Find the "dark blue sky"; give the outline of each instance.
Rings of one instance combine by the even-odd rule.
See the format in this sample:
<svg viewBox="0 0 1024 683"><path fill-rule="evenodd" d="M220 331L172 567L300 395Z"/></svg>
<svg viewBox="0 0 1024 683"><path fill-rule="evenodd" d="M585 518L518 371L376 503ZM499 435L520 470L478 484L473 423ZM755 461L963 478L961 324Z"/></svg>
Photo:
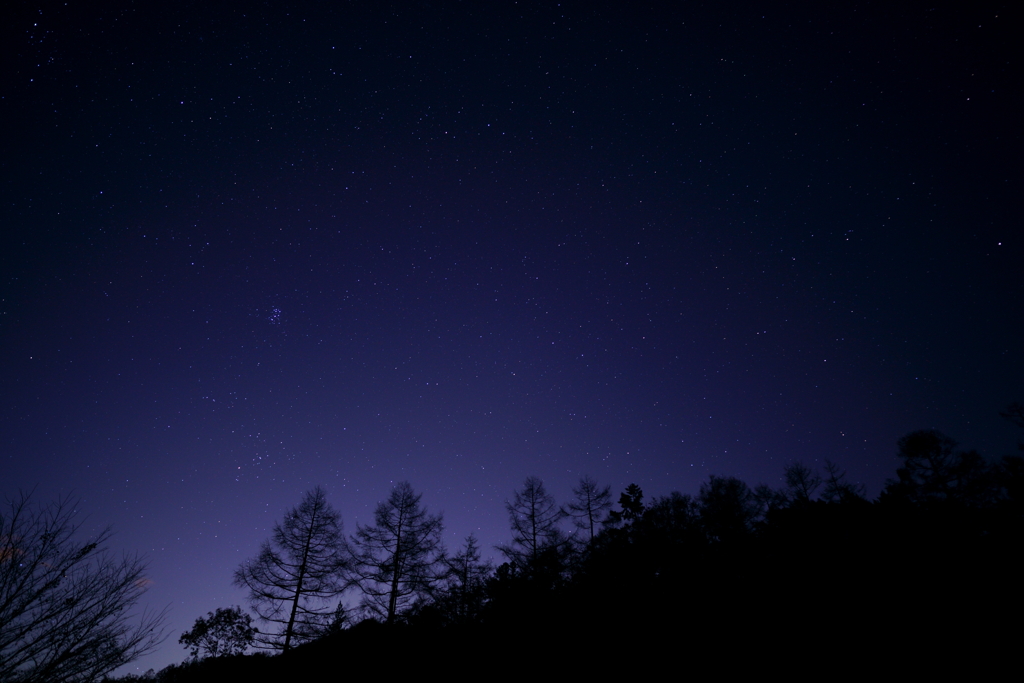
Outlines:
<svg viewBox="0 0 1024 683"><path fill-rule="evenodd" d="M177 636L205 611L245 601L230 577L304 491L322 483L352 532L397 481L409 480L432 511L444 510L450 546L474 530L487 548L508 539L504 502L527 475L539 475L561 502L583 473L619 490L634 481L649 495L695 491L710 473L777 485L785 463L837 461L875 497L895 468L895 439L913 429L937 428L993 458L1012 451L1016 434L997 414L1012 400L1024 400L1022 327L1020 12L1003 5L854 3L837 9L775 3L631 6L591 3L262 4L246 9L188 2L160 8L110 2L103 10L72 3L26 3L4 11L0 236L0 494L32 489L40 502L74 492L91 528L115 525L115 546L149 555L152 606L172 605L170 639L140 669L183 659Z"/></svg>

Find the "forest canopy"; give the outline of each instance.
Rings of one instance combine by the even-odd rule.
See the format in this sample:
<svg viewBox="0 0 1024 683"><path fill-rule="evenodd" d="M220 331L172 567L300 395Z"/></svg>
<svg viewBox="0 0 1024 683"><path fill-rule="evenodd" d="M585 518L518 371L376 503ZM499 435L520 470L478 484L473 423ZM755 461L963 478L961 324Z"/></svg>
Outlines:
<svg viewBox="0 0 1024 683"><path fill-rule="evenodd" d="M317 500L335 525L315 551L319 585L333 587L318 596L320 630L305 632L287 665L259 655L241 656L248 642L214 643L203 658L194 647L192 661L148 674L147 680L191 681L247 671L256 679L323 666L339 653L352 650L385 659L395 647L411 655L393 666L413 674L415 662L459 641L464 661L482 666L525 637L541 645L559 643L576 652L611 638L619 645L587 660L561 659L566 670L601 672L602 665L620 665L640 651L648 658L668 657L658 644L668 639L711 654L734 648L774 657L796 640L823 653L836 642L876 647L895 642L937 654L951 630L970 622L975 630L956 637L1000 640L994 612L1021 603L1013 559L1024 537L1023 457L1014 455L990 462L937 431L923 430L906 435L897 442L898 469L874 501L833 462L826 460L821 469L798 461L784 467L781 488L750 484L731 476L711 476L695 494L676 492L648 499L638 484L627 485L613 505L610 488L585 475L573 490L572 498L560 505L537 477L530 477L508 498L509 541L496 547L505 560L497 568L484 561L474 535L452 552L441 545L442 517L429 514L408 482L399 483L377 510L374 525L360 526L350 538L338 533L340 521L319 488L307 493L300 510ZM255 644L288 642L283 616L305 600L293 585L290 594L279 596L280 607L263 616ZM305 551L299 543L282 564L297 579ZM766 619L772 628L751 630L747 625ZM313 539L308 513L300 526Z"/></svg>

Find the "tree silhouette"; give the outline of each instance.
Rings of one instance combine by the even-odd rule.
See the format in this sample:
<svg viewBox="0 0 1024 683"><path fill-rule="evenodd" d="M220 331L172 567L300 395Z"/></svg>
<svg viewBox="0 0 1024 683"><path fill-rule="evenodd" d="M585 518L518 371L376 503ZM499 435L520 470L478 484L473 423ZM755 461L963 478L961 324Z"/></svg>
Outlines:
<svg viewBox="0 0 1024 683"><path fill-rule="evenodd" d="M822 483L822 477L802 462L797 462L784 467L784 476L787 496L792 502L803 503L809 502L817 489Z"/></svg>
<svg viewBox="0 0 1024 683"><path fill-rule="evenodd" d="M1024 404L1014 401L1003 411L999 412L1001 416L1007 419L1020 428L1024 428Z"/></svg>
<svg viewBox="0 0 1024 683"><path fill-rule="evenodd" d="M531 476L526 479L522 489L515 492L513 501L506 503L512 534L512 543L499 545L498 548L520 571L535 565L545 551L559 547L564 539L558 524L565 515L552 496L548 494L539 478Z"/></svg>
<svg viewBox="0 0 1024 683"><path fill-rule="evenodd" d="M1000 411L1000 415L1008 420L1017 427L1024 429L1024 404L1014 401L1004 411ZM1024 441L1018 441L1018 449L1024 453Z"/></svg>
<svg viewBox="0 0 1024 683"><path fill-rule="evenodd" d="M402 482L394 487L387 501L380 503L375 512L375 526L358 526L356 534L352 537L354 564L358 584L364 595L363 607L372 614L382 617L389 623L393 623L398 614L417 599L427 597L443 574L441 569L443 520L441 515L431 516L420 505L420 495L415 494L409 482Z"/></svg>
<svg viewBox="0 0 1024 683"><path fill-rule="evenodd" d="M659 539L660 544L694 543L695 537L699 529L699 513L696 503L691 496L672 491L669 495L654 499L643 515L644 532Z"/></svg>
<svg viewBox="0 0 1024 683"><path fill-rule="evenodd" d="M253 642L258 630L251 626L252 618L237 607L231 608L219 608L214 612L208 612L207 618L197 618L191 630L182 634L179 639L179 643L191 649L191 658L224 656L242 654Z"/></svg>
<svg viewBox="0 0 1024 683"><path fill-rule="evenodd" d="M983 503L989 494L988 478L989 468L981 456L976 451L958 451L956 441L940 432L933 430L918 430L898 439L898 454L904 463L897 470L898 480L889 482L886 490L888 494L904 498L915 503L951 503L974 504Z"/></svg>
<svg viewBox="0 0 1024 683"><path fill-rule="evenodd" d="M1017 510L1016 514L1020 515L1021 509L1024 505L1024 457L1009 455L1003 457L993 474L999 486L1003 491L1004 505ZM1024 405L1015 401L1009 405L1005 411L1001 412L1001 416L1009 420L1017 427L1024 429ZM1018 441L1018 449L1024 454L1024 441Z"/></svg>
<svg viewBox="0 0 1024 683"><path fill-rule="evenodd" d="M756 503L759 510L759 514L768 514L787 507L797 500L791 498L792 493L790 492L776 490L765 484L759 484L753 489L752 494L753 498Z"/></svg>
<svg viewBox="0 0 1024 683"><path fill-rule="evenodd" d="M242 564L235 573L234 584L248 589L251 606L261 620L279 627L276 633L258 633L255 641L262 647L287 651L295 641L309 640L319 635L327 625L333 606L330 602L345 588L344 577L348 557L340 516L327 501L324 489L317 487L305 494L300 505L286 513L283 523L275 525L272 538L264 543L257 557Z"/></svg>
<svg viewBox="0 0 1024 683"><path fill-rule="evenodd" d="M606 523L614 526L624 522L628 523L632 523L641 518L645 510L645 506L643 500L644 495L640 486L632 482L620 496L619 501L620 511L610 510Z"/></svg>
<svg viewBox="0 0 1024 683"><path fill-rule="evenodd" d="M584 476L577 487L573 488L574 499L566 505L566 512L572 519L574 525L578 530L587 533L587 542L593 541L596 533L596 528L603 513L611 507L611 499L610 486L599 487L595 481L589 476Z"/></svg>
<svg viewBox="0 0 1024 683"><path fill-rule="evenodd" d="M707 483L700 485L698 503L702 523L710 540L725 541L740 538L750 532L757 517L759 505L746 483L736 477L721 477L712 475Z"/></svg>
<svg viewBox="0 0 1024 683"><path fill-rule="evenodd" d="M447 573L441 604L449 621L456 623L467 623L477 618L482 611L486 581L492 572L492 565L488 562L482 562L478 543L474 535L470 534L466 539L463 547L454 555L444 559Z"/></svg>
<svg viewBox="0 0 1024 683"><path fill-rule="evenodd" d="M864 498L864 486L847 482L845 478L846 472L839 469L838 465L826 459L826 468L825 487L821 498L827 502L836 502L845 503Z"/></svg>
<svg viewBox="0 0 1024 683"><path fill-rule="evenodd" d="M109 672L153 650L163 639L164 612L140 615L133 626L131 611L146 589L145 565L138 557L126 556L118 559L108 554L104 547L111 534L109 527L85 544L73 540L79 525L75 524L76 502L66 498L45 506L35 506L28 495L22 495L0 510L0 681L34 682L97 681Z"/></svg>

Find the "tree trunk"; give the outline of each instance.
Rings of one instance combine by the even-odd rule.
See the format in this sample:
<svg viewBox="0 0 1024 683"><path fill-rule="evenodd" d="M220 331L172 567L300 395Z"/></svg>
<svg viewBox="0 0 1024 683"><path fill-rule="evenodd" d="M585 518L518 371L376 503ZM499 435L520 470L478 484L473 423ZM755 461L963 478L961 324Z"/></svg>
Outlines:
<svg viewBox="0 0 1024 683"><path fill-rule="evenodd" d="M309 549L312 542L313 531L315 526L316 513L314 512L310 520L307 538L303 550L302 561L300 565L295 592L288 623L286 628L285 641L282 651L287 652L290 648L290 644L293 633L295 619L299 602L302 594L303 582L305 575L308 558Z"/></svg>

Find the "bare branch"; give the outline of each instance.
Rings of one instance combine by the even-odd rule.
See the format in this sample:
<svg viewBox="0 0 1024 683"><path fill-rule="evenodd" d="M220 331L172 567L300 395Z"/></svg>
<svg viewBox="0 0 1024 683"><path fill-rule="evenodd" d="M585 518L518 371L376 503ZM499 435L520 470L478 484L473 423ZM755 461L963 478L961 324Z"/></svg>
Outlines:
<svg viewBox="0 0 1024 683"><path fill-rule="evenodd" d="M154 649L162 640L166 612L144 612L135 616L130 612L146 589L145 562L137 556L114 557L103 548L111 533L108 527L87 543L76 542L76 502L66 497L46 506L36 506L25 493L0 510L0 680L35 681L93 681Z"/></svg>
<svg viewBox="0 0 1024 683"><path fill-rule="evenodd" d="M331 601L346 587L344 578L348 554L340 516L328 502L322 488L318 487L306 493L300 505L286 513L283 523L275 525L271 540L264 542L257 557L242 564L235 573L234 584L249 590L250 606L261 620L274 626L276 631L258 633L255 638L259 646L272 649L288 650L295 641L307 640L328 626L335 608Z"/></svg>

